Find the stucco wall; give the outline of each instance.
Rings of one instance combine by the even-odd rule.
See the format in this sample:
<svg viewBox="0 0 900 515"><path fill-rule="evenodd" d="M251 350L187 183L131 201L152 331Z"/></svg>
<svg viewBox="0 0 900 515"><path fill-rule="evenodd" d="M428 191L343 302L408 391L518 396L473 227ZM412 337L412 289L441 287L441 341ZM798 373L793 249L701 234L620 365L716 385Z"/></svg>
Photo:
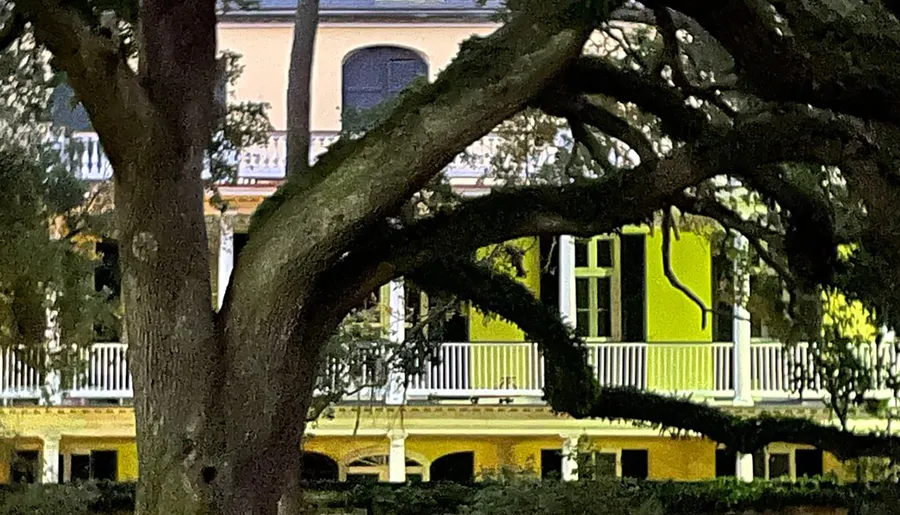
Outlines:
<svg viewBox="0 0 900 515"><path fill-rule="evenodd" d="M314 57L311 123L313 131L335 131L340 130L341 86L342 63L346 56L357 49L369 46L375 41L380 45L392 45L412 49L422 55L429 67L429 74L432 79L451 61L458 51L460 43L474 34L485 35L495 30L493 24L447 25L420 24L368 26L360 24L324 24L319 29ZM275 128L282 131L286 126L286 93L292 30L289 24L223 24L219 25L218 36L220 49L233 51L242 55L243 74L233 91L238 101L263 101L271 104L270 118Z"/></svg>

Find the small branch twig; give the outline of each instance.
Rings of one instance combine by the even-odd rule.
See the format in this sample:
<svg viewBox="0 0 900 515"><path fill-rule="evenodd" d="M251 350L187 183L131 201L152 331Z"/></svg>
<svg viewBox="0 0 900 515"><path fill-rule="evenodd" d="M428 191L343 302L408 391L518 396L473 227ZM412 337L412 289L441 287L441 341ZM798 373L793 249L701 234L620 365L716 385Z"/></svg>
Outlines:
<svg viewBox="0 0 900 515"><path fill-rule="evenodd" d="M0 51L4 51L25 32L26 20L19 12L14 9L2 30L0 30Z"/></svg>
<svg viewBox="0 0 900 515"><path fill-rule="evenodd" d="M704 330L707 326L708 314L711 310L699 296L679 280L672 269L671 258L671 235L673 227L671 208L666 208L663 212L663 222L662 233L663 237L662 250L664 273L670 284L684 294L700 308L701 312L701 326Z"/></svg>

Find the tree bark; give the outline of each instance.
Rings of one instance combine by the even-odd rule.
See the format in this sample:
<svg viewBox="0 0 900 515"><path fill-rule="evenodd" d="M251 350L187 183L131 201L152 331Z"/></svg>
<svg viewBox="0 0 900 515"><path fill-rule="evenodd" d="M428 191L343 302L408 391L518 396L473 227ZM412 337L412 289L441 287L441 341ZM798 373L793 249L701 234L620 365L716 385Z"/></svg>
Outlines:
<svg viewBox="0 0 900 515"><path fill-rule="evenodd" d="M309 161L311 137L310 111L311 105L311 81L316 35L319 17L319 0L298 0L297 9L295 17L287 96L287 167L286 174L287 178L304 173L309 169Z"/></svg>

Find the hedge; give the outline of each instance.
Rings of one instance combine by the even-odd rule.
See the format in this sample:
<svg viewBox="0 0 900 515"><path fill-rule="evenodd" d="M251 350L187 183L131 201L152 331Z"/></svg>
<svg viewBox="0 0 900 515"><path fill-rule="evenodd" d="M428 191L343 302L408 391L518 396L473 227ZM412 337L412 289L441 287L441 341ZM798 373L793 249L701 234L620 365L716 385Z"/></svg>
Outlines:
<svg viewBox="0 0 900 515"><path fill-rule="evenodd" d="M879 512L879 506L886 507L884 513L895 513L900 499L900 490L896 483L874 483L840 484L812 479L793 483L764 481L745 483L729 480L698 482L664 482L621 480L569 483L520 479L468 484L442 483L390 484L359 484L328 482L305 485L310 504L324 508L351 508L363 510L369 515L488 515L532 511L546 515L561 515L571 513L623 513L611 510L613 506L632 506L629 512L646 514L647 504L656 507L650 512L673 515L720 514L797 506L844 507L853 515L871 515ZM133 483L105 483L69 485L0 485L0 515L59 515L126 514L133 511L135 488Z"/></svg>

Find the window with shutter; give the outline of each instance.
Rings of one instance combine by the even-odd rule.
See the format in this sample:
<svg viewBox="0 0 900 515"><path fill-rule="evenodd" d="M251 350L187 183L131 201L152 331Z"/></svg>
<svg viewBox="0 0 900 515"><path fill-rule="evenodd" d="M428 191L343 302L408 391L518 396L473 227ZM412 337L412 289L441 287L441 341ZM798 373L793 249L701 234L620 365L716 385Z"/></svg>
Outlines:
<svg viewBox="0 0 900 515"><path fill-rule="evenodd" d="M364 48L356 51L347 58L343 65L342 78L342 102L344 110L353 109L363 110L372 108L397 95L418 77L427 75L427 64L419 55L410 50L396 47L379 46Z"/></svg>

